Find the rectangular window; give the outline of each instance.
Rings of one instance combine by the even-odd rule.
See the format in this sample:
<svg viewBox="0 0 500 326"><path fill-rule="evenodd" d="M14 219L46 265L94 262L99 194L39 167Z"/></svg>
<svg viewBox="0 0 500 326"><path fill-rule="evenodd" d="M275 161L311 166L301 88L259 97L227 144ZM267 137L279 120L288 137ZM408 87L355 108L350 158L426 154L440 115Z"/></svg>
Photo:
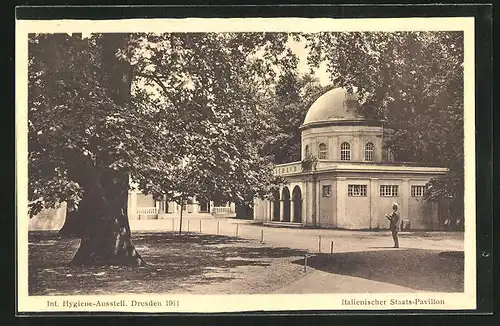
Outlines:
<svg viewBox="0 0 500 326"><path fill-rule="evenodd" d="M414 197L422 197L425 191L425 186L420 186L421 185L417 186L411 186L411 196Z"/></svg>
<svg viewBox="0 0 500 326"><path fill-rule="evenodd" d="M397 197L398 195L398 185L381 185L380 188L380 196L383 197Z"/></svg>
<svg viewBox="0 0 500 326"><path fill-rule="evenodd" d="M331 185L323 185L322 188L322 196L325 197L330 197L331 195Z"/></svg>
<svg viewBox="0 0 500 326"><path fill-rule="evenodd" d="M349 186L348 184L348 196L359 197L366 197L367 195L367 185L354 185L350 184Z"/></svg>

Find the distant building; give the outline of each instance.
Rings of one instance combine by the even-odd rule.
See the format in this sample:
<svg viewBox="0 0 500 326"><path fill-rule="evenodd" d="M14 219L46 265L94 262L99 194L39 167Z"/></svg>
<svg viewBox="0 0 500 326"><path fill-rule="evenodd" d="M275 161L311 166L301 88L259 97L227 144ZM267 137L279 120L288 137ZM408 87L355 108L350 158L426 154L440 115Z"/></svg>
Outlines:
<svg viewBox="0 0 500 326"><path fill-rule="evenodd" d="M180 217L181 206L174 202L165 200L155 201L152 195L146 195L137 190L130 190L128 201L128 216L130 220L163 219L168 219ZM201 199L195 197L187 200L183 206L183 217L190 217L203 218L216 216L217 217L236 217L235 204L228 202L217 202Z"/></svg>
<svg viewBox="0 0 500 326"><path fill-rule="evenodd" d="M311 106L301 127L301 141L302 159L314 157L317 161L309 171L303 170L302 161L276 165L275 174L284 177L286 183L273 196L272 200L254 200L254 220L261 221L301 224L307 226L335 227L350 229L363 229L386 228L389 224L384 214L391 212L391 204L395 202L399 204L405 227L409 226L413 229L436 229L444 222L440 220L438 203L425 202L422 198L428 181L447 172L446 168L420 166L414 163L395 163L390 151L384 149L384 143L390 135L391 130L384 128L383 121L365 119L356 113L357 99L356 94L349 94L343 87L328 91L318 98Z"/></svg>

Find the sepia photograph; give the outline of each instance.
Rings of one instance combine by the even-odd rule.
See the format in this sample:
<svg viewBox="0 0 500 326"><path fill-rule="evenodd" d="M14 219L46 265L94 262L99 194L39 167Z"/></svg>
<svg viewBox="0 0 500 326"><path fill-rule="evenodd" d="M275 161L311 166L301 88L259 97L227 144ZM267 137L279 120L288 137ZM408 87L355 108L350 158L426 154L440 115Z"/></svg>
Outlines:
<svg viewBox="0 0 500 326"><path fill-rule="evenodd" d="M473 309L476 305L474 139L474 99L474 39L472 18L370 19L180 19L104 21L18 21L16 31L16 96L18 279L18 311L222 312L239 311L328 310Z"/></svg>

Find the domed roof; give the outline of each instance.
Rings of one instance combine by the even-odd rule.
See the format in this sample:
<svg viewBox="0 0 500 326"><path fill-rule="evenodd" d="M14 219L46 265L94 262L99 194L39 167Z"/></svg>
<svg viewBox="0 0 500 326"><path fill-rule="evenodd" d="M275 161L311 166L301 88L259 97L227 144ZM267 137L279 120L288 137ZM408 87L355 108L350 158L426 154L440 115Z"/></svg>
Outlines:
<svg viewBox="0 0 500 326"><path fill-rule="evenodd" d="M356 110L359 105L356 94L349 94L346 88L335 88L321 95L311 106L303 122L303 126L314 123L322 122L359 121L365 120L362 116L358 114Z"/></svg>

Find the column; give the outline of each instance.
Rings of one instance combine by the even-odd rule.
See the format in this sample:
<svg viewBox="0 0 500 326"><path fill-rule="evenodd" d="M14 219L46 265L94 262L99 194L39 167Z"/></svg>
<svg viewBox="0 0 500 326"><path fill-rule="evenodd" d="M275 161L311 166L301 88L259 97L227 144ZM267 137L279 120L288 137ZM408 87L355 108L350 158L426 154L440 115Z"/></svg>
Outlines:
<svg viewBox="0 0 500 326"><path fill-rule="evenodd" d="M361 160L360 155L360 146L361 140L359 136L359 134L356 134L354 138L350 141L351 147L351 159L352 161L356 161Z"/></svg>
<svg viewBox="0 0 500 326"><path fill-rule="evenodd" d="M401 210L401 216L403 220L409 220L409 201L410 193L409 178L402 179L402 180L400 192L401 204L400 202Z"/></svg>
<svg viewBox="0 0 500 326"><path fill-rule="evenodd" d="M269 220L273 220L274 214L274 201L272 200L270 200L270 205Z"/></svg>
<svg viewBox="0 0 500 326"><path fill-rule="evenodd" d="M378 178L370 178L370 182L368 191L370 207L370 223L369 228L380 227L378 220L380 214L377 209L378 205Z"/></svg>
<svg viewBox="0 0 500 326"><path fill-rule="evenodd" d="M295 204L294 200L290 200L290 222L295 222L295 216L294 211L295 211L294 207L295 209Z"/></svg>
<svg viewBox="0 0 500 326"><path fill-rule="evenodd" d="M303 209L303 219L304 225L308 225L312 223L312 217L314 213L313 211L314 209L314 199L315 197L313 187L313 183L309 180L307 180L305 184L305 196L304 198L305 200L303 204L304 208Z"/></svg>
<svg viewBox="0 0 500 326"><path fill-rule="evenodd" d="M347 223L348 224L345 220L345 200L347 196L347 191L346 178L344 177L337 177L336 184L337 182L336 204L336 218L335 223L336 223L335 227L345 227Z"/></svg>
<svg viewBox="0 0 500 326"><path fill-rule="evenodd" d="M283 221L284 219L284 201L282 198L280 201L280 221Z"/></svg>
<svg viewBox="0 0 500 326"><path fill-rule="evenodd" d="M315 199L313 209L313 216L312 221L313 225L320 225L320 202L321 194L320 181L316 179L315 180L313 186L315 190Z"/></svg>
<svg viewBox="0 0 500 326"><path fill-rule="evenodd" d="M128 196L129 196L128 201L128 218L131 219L136 219L138 218L137 213L137 195L136 191L129 191Z"/></svg>
<svg viewBox="0 0 500 326"><path fill-rule="evenodd" d="M200 209L199 204L199 202L197 200L197 196L194 196L193 199L192 204L193 202L192 207L192 213L198 213Z"/></svg>
<svg viewBox="0 0 500 326"><path fill-rule="evenodd" d="M340 160L340 148L338 136L336 136L332 138L332 146L330 150L331 154L332 160Z"/></svg>

